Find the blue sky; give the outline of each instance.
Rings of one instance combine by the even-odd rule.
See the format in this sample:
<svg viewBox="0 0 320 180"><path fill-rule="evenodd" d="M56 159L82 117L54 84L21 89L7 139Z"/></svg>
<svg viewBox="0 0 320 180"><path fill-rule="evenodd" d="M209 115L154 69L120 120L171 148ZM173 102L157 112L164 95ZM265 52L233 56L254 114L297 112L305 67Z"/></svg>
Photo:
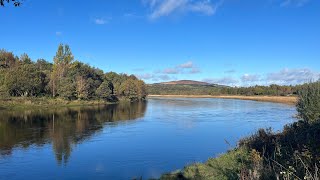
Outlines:
<svg viewBox="0 0 320 180"><path fill-rule="evenodd" d="M134 74L149 83L185 79L197 80L236 86L245 86L258 84L265 85L273 83L284 84L295 84L318 78L320 69L320 0L185 0L95 0L87 1L65 0L48 1L36 0L24 0L23 6L15 8L10 5L0 8L1 25L0 32L0 47L13 52L18 55L26 53L34 60L41 58L52 61L59 43L69 44L76 59L106 71L111 71Z"/></svg>

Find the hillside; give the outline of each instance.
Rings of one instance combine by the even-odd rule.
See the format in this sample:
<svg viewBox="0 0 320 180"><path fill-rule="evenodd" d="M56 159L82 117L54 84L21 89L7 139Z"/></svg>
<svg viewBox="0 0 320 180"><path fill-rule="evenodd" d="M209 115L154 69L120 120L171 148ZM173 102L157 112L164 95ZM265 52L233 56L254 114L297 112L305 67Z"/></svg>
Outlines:
<svg viewBox="0 0 320 180"><path fill-rule="evenodd" d="M204 86L208 85L212 85L210 83L198 81L188 80L180 80L178 81L163 82L158 84L169 85L206 85Z"/></svg>
<svg viewBox="0 0 320 180"><path fill-rule="evenodd" d="M147 85L147 89L149 94L154 95L208 95L215 94L219 93L221 88L226 87L221 85L207 83L205 82L189 80L180 80L178 81L174 81L166 82L151 84Z"/></svg>
<svg viewBox="0 0 320 180"><path fill-rule="evenodd" d="M149 95L231 95L250 96L254 96L258 95L263 96L295 96L300 88L301 89L302 85L290 86L282 86L273 84L268 86L259 86L259 85L248 87L233 87L197 81L187 80L181 80L179 81L174 81L151 84L147 84L147 90Z"/></svg>

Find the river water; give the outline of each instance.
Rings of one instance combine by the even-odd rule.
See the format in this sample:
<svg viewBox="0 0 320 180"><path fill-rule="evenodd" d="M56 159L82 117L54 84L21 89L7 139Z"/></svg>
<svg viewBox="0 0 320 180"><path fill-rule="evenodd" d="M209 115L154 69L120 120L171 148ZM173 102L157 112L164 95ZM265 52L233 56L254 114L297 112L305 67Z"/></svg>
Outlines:
<svg viewBox="0 0 320 180"><path fill-rule="evenodd" d="M191 99L185 98L151 98L147 102L133 103L125 103L117 105L79 107L35 110L22 110L18 111L0 110L0 179L110 179L157 178L163 173L183 168L185 165L196 162L203 162L210 157L214 157L236 146L237 141L241 138L252 134L260 128L266 128L270 127L275 131L281 130L284 125L296 121L293 117L296 113L295 107L287 105L274 103L224 99L195 98Z"/></svg>

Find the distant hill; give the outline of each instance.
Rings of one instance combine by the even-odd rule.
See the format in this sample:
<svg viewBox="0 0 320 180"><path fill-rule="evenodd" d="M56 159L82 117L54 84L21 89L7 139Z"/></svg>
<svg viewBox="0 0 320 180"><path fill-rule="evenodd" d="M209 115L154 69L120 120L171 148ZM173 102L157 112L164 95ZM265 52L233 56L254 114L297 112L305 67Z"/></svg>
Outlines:
<svg viewBox="0 0 320 180"><path fill-rule="evenodd" d="M154 95L205 95L216 94L220 93L220 89L227 87L227 86L220 85L216 84L212 84L205 82L189 80L178 80L180 81L160 82L162 83L148 84L147 87L148 93Z"/></svg>
<svg viewBox="0 0 320 180"><path fill-rule="evenodd" d="M204 86L208 85L212 85L212 84L205 82L198 81L188 80L178 80L180 81L175 81L165 82L159 83L157 84L172 85L206 85Z"/></svg>

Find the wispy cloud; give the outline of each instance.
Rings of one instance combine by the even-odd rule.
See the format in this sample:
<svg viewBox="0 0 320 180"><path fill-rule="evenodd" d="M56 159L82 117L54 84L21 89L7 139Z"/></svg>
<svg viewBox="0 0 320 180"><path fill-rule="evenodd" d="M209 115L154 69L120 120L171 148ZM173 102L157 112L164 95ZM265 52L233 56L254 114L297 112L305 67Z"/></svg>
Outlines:
<svg viewBox="0 0 320 180"><path fill-rule="evenodd" d="M137 74L135 75L141 79L146 80L150 80L155 82L159 81L176 80L178 75L185 74L197 74L201 72L200 68L199 68L191 61L187 61L187 62L180 64L177 65L173 67L169 67L162 70L157 70L151 73Z"/></svg>
<svg viewBox="0 0 320 180"><path fill-rule="evenodd" d="M179 74L180 72L179 68L167 68L162 71L164 74Z"/></svg>
<svg viewBox="0 0 320 180"><path fill-rule="evenodd" d="M176 78L168 76L169 75L160 75L155 78L159 78L154 80L158 81L158 79L165 81L172 79L176 79Z"/></svg>
<svg viewBox="0 0 320 180"><path fill-rule="evenodd" d="M155 82L160 81L166 81L175 79L177 79L173 77L168 75L162 75L156 74L146 73L144 74L136 74L136 76L140 79L147 80L151 80Z"/></svg>
<svg viewBox="0 0 320 180"><path fill-rule="evenodd" d="M198 67L194 65L192 61L188 61L188 62L180 64L174 67L167 68L162 71L157 71L159 74L159 72L165 74L196 74L201 72L201 71Z"/></svg>
<svg viewBox="0 0 320 180"><path fill-rule="evenodd" d="M148 73L144 73L146 74L136 74L136 76L140 79L148 80L153 78L154 76L155 75Z"/></svg>
<svg viewBox="0 0 320 180"><path fill-rule="evenodd" d="M192 61L189 61L185 63L179 65L178 67L183 68L193 68L194 66Z"/></svg>
<svg viewBox="0 0 320 180"><path fill-rule="evenodd" d="M109 22L107 21L110 19L100 18L95 18L94 21L95 24L99 25L103 25Z"/></svg>
<svg viewBox="0 0 320 180"><path fill-rule="evenodd" d="M209 0L143 0L143 3L147 5L150 8L151 12L149 15L149 18L154 19L161 18L159 17L167 16L178 13L186 13L191 12L200 13L206 15L212 15L216 12L217 8L221 5L223 1L221 0L216 3L213 3Z"/></svg>
<svg viewBox="0 0 320 180"><path fill-rule="evenodd" d="M254 74L244 74L241 78L242 82L247 83L257 82L260 81L260 75Z"/></svg>
<svg viewBox="0 0 320 180"><path fill-rule="evenodd" d="M297 69L290 69L286 68L282 70L281 71L267 74L266 79L269 85L270 84L279 84L290 85L299 84L314 80L318 80L320 77L320 73L318 72L313 71L307 68Z"/></svg>
<svg viewBox="0 0 320 180"><path fill-rule="evenodd" d="M283 0L280 5L284 7L290 6L294 6L299 7L303 6L309 2L309 0Z"/></svg>
<svg viewBox="0 0 320 180"><path fill-rule="evenodd" d="M266 85L274 84L285 85L293 85L302 84L310 81L314 81L320 79L320 72L314 71L308 68L292 69L285 68L277 72L266 73L262 74L243 74L242 76L238 77L232 77L230 76L218 78L207 78L202 80L209 83L211 83L224 85L235 86L243 86Z"/></svg>

